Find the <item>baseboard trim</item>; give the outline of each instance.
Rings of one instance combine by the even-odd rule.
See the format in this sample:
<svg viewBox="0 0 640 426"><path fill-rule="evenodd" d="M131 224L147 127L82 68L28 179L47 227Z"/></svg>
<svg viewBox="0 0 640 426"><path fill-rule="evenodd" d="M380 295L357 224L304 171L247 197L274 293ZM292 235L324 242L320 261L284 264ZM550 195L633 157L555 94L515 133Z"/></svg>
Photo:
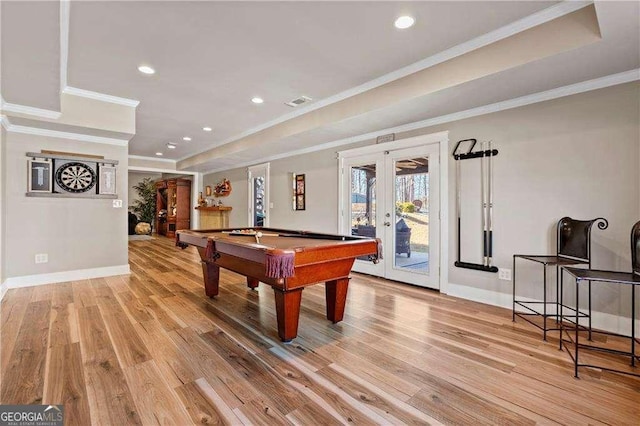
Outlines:
<svg viewBox="0 0 640 426"><path fill-rule="evenodd" d="M504 293L452 283L448 283L447 290L447 295L495 306L501 307L512 310L512 293ZM631 318L596 311L592 311L592 328L625 335L630 335L631 327ZM636 329L640 329L640 320L636 320ZM519 299L527 300L525 297ZM587 321L584 321L585 326Z"/></svg>
<svg viewBox="0 0 640 426"><path fill-rule="evenodd" d="M130 267L128 263L124 265L120 265L107 267L86 269L58 272L54 273L42 274L14 277L8 278L3 285L8 289L28 287L56 283L96 278L118 275L126 275L130 274Z"/></svg>
<svg viewBox="0 0 640 426"><path fill-rule="evenodd" d="M512 308L512 295L510 294L502 293L490 290L472 287L449 282L447 285L447 295L478 302L510 309Z"/></svg>

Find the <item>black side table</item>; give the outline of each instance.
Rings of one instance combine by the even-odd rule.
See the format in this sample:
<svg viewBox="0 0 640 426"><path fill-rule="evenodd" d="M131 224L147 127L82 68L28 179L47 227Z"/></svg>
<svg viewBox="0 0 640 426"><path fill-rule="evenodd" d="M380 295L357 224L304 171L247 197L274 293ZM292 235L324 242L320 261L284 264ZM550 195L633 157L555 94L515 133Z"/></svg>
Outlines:
<svg viewBox="0 0 640 426"><path fill-rule="evenodd" d="M561 309L560 326L561 337L560 341L561 349L564 343L568 353L574 363L574 374L577 379L579 367L591 367L640 377L640 370L636 370L636 362L640 360L640 354L636 354L636 346L640 341L636 336L635 323L636 318L635 295L635 287L640 284L640 274L635 272L621 272L583 269L568 267L561 268L575 279L575 314L567 315ZM579 331L588 328L579 324L579 290L581 281L596 282L605 282L631 286L631 336L596 330L587 329L591 333L623 337L630 339L630 347L628 351L610 348L594 344L579 343ZM619 370L605 366L580 362L580 350L588 350L605 352L630 358L631 371ZM560 301L562 305L562 281L561 279Z"/></svg>
<svg viewBox="0 0 640 426"><path fill-rule="evenodd" d="M560 330L558 323L560 318L559 311L559 303L560 299L559 294L561 284L559 284L558 279L562 280L562 275L559 267L564 266L582 264L588 265L588 262L567 258L561 256L543 255L513 255L513 309L512 320L515 321L516 316L528 322L543 331L543 340L547 341L547 331ZM516 259L527 260L541 264L543 269L543 296L541 301L519 300L516 295ZM548 300L547 293L548 282L547 275L547 266L556 266L556 281L555 286L556 292L556 296L554 300ZM532 316L537 316L542 317L543 324L542 326L528 318ZM551 326L546 322L548 317L556 317L555 325ZM517 305L527 310L524 312L519 312L515 310ZM585 317L589 316L588 314L580 313L581 317ZM551 313L548 309L549 305L553 308Z"/></svg>

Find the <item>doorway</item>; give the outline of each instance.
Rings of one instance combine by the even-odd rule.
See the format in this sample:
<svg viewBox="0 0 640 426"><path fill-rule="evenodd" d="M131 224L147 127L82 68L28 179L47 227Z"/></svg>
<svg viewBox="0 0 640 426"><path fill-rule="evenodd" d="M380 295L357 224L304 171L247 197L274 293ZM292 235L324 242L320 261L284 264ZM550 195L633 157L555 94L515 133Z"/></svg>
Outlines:
<svg viewBox="0 0 640 426"><path fill-rule="evenodd" d="M391 146L379 145L377 152L363 153L358 149L340 153L342 199L341 232L357 235L380 238L383 244L383 260L376 265L363 259L356 260L352 270L434 289L440 289L439 259L440 251L440 198L439 143L432 143L405 148L400 145Z"/></svg>
<svg viewBox="0 0 640 426"><path fill-rule="evenodd" d="M248 205L248 215L249 221L248 226L252 227L257 226L269 226L269 208L270 204L269 199L269 185L270 163L259 164L248 168L248 192L249 196Z"/></svg>

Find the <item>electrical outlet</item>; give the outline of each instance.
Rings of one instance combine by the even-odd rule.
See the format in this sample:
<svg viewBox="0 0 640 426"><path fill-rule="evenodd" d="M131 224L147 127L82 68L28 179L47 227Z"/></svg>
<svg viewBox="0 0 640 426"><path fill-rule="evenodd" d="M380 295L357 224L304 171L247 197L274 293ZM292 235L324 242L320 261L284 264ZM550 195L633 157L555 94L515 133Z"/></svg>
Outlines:
<svg viewBox="0 0 640 426"><path fill-rule="evenodd" d="M498 277L500 280L504 280L511 281L512 277L512 273L511 269L501 268L499 268L498 273Z"/></svg>
<svg viewBox="0 0 640 426"><path fill-rule="evenodd" d="M113 200L113 208L122 208L123 204L123 200L117 199L115 200Z"/></svg>
<svg viewBox="0 0 640 426"><path fill-rule="evenodd" d="M48 254L44 253L45 254L36 254L35 257L35 262L36 264L47 263L48 261Z"/></svg>

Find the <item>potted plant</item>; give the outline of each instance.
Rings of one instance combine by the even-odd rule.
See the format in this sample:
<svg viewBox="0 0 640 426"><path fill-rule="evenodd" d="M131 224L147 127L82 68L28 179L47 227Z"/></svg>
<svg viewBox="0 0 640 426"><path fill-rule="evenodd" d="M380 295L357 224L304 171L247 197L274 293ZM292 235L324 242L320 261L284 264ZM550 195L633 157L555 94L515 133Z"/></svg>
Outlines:
<svg viewBox="0 0 640 426"><path fill-rule="evenodd" d="M138 217L141 222L148 222L152 228L154 222L156 210L156 191L155 182L150 178L145 178L133 187L137 192L138 198L130 208Z"/></svg>

